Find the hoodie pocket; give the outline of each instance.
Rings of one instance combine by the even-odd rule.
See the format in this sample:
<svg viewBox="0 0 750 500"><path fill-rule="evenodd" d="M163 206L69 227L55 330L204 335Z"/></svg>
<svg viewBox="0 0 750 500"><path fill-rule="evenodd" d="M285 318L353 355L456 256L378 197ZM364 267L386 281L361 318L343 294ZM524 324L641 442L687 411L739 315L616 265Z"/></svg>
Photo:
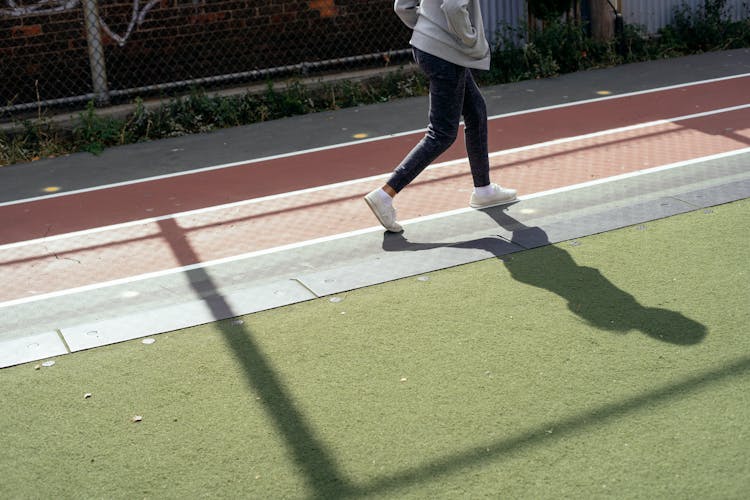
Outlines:
<svg viewBox="0 0 750 500"><path fill-rule="evenodd" d="M475 57L480 58L485 56L489 49L484 33L482 22L481 14L475 10L479 8L477 4L468 0L445 0L440 7L445 15L448 27L458 42L468 50L466 52Z"/></svg>
<svg viewBox="0 0 750 500"><path fill-rule="evenodd" d="M479 34L473 23L473 12L469 12L471 11L468 0L445 0L441 6L446 18L448 26L459 41L468 47L473 47L478 42Z"/></svg>

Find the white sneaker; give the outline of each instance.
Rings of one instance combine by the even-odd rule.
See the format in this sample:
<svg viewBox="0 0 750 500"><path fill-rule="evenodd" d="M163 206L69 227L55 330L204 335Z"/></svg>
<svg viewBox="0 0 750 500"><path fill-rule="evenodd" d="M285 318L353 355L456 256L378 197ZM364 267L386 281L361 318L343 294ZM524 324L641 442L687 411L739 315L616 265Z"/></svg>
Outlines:
<svg viewBox="0 0 750 500"><path fill-rule="evenodd" d="M478 195L476 192L472 193L470 201L470 207L478 209L509 203L517 199L517 191L514 189L504 188L494 183L490 184L492 190L491 194L483 196Z"/></svg>
<svg viewBox="0 0 750 500"><path fill-rule="evenodd" d="M396 222L396 210L389 204L383 200L377 190L375 190L366 195L364 199L374 214L386 230L393 232L402 232L403 230L402 226Z"/></svg>

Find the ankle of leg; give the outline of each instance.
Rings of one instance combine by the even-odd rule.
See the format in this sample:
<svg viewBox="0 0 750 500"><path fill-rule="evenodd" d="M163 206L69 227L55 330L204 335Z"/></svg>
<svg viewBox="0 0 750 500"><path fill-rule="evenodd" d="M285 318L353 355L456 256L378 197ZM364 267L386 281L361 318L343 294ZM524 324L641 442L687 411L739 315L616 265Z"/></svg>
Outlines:
<svg viewBox="0 0 750 500"><path fill-rule="evenodd" d="M474 188L474 192L479 196L488 196L492 194L493 194L492 184L487 184L489 185Z"/></svg>

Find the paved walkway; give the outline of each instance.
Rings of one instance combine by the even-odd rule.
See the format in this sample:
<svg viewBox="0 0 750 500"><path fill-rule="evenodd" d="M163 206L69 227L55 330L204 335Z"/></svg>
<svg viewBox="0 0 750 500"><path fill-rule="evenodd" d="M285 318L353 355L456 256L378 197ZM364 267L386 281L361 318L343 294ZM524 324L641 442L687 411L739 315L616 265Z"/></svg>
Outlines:
<svg viewBox="0 0 750 500"><path fill-rule="evenodd" d="M491 166L494 180L518 189L522 200L511 207L477 211L466 208L471 182L461 140L404 192L395 203L406 229L404 235L383 234L360 197L381 184L393 167L420 138L427 105L424 98L308 116L203 135L111 149L99 158L83 154L0 170L0 258L5 286L0 292L0 366L7 366L342 292L360 287L634 224L750 196L750 51L742 50L610 69L485 89L490 111ZM56 195L39 194L49 187L62 188Z"/></svg>

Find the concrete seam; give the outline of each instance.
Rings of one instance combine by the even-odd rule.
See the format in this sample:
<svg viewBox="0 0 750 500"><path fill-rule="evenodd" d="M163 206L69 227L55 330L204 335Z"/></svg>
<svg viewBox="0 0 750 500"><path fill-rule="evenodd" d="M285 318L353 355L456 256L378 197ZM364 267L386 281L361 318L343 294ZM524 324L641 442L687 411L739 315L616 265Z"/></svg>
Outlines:
<svg viewBox="0 0 750 500"><path fill-rule="evenodd" d="M315 298L320 298L324 295L319 295L302 281L301 279L297 278L292 278L292 280L297 282L298 283L305 289L311 293Z"/></svg>
<svg viewBox="0 0 750 500"><path fill-rule="evenodd" d="M686 200L682 199L681 196L686 193L682 193L666 197L669 199L672 199L684 204L688 205L688 206L693 207L695 207L690 210L696 210L702 208L708 208L706 207L710 205L702 204L696 204Z"/></svg>
<svg viewBox="0 0 750 500"><path fill-rule="evenodd" d="M57 328L55 331L63 344L68 354L69 354L73 352L70 347L61 330L61 329Z"/></svg>

